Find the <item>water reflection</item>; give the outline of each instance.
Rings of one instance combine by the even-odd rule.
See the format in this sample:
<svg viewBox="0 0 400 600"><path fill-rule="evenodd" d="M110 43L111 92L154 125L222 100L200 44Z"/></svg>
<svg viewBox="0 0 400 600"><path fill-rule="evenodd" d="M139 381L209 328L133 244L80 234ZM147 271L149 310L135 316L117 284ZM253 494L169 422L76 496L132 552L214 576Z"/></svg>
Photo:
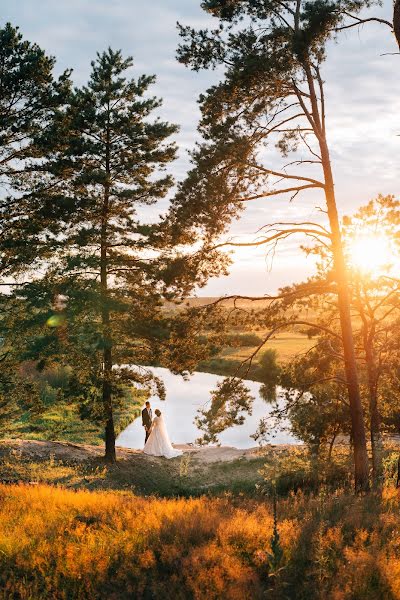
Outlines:
<svg viewBox="0 0 400 600"><path fill-rule="evenodd" d="M159 408L163 413L172 442L176 444L192 443L202 434L193 422L198 410L209 401L209 393L223 377L205 373L194 373L189 381L184 381L181 376L174 375L164 368L152 368L153 372L164 380L167 392L167 399L164 403L157 398L151 398L152 409ZM220 435L219 439L222 445L244 448L252 447L256 445L255 441L250 437L257 429L260 419L270 413L270 406L259 396L260 383L249 381L246 384L255 398L252 415L247 417L243 425L234 426ZM144 442L144 430L141 424L141 418L138 418L125 429L117 438L117 446L129 448L143 448ZM275 430L271 439L271 443L278 444L294 444L299 442L292 436L283 430Z"/></svg>

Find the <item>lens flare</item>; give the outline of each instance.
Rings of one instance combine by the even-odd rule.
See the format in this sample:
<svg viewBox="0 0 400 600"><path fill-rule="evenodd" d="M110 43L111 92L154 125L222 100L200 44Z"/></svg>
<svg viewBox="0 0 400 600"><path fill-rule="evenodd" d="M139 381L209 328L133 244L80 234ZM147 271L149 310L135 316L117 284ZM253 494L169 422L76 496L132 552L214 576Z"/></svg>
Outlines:
<svg viewBox="0 0 400 600"><path fill-rule="evenodd" d="M54 328L64 325L66 320L64 315L55 314L48 318L46 322L47 326Z"/></svg>

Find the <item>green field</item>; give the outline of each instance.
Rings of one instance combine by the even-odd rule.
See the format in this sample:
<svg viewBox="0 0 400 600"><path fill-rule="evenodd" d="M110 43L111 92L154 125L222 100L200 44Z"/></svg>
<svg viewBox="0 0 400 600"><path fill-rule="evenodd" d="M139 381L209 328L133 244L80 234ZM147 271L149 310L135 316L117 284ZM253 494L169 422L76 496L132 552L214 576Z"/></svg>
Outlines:
<svg viewBox="0 0 400 600"><path fill-rule="evenodd" d="M261 352L270 349L276 350L278 358L281 362L286 362L298 355L308 351L315 343L315 340L310 339L303 334L296 332L282 332L273 336L263 348ZM224 358L236 360L244 360L256 350L256 346L250 346L238 348L227 348L219 355ZM255 358L255 362L258 362L259 356ZM261 338L264 334L259 334Z"/></svg>

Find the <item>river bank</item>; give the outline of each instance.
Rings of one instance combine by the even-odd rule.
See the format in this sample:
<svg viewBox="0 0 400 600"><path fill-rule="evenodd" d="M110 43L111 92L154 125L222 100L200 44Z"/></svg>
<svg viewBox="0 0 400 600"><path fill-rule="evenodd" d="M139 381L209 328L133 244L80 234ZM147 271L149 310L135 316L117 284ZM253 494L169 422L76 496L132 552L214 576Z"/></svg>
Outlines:
<svg viewBox="0 0 400 600"><path fill-rule="evenodd" d="M170 460L146 455L141 451L117 447L118 462L114 465L105 465L103 458L104 450L99 446L52 441L17 440L0 440L0 483L14 484L26 483L33 485L44 483L75 489L102 490L128 490L141 495L155 494L168 497L175 496L196 496L206 493L244 493L252 495L256 494L256 485L262 481L260 471L265 461L265 456L258 448L238 449L230 447L207 447L199 448L187 445L176 446L184 451L182 457Z"/></svg>

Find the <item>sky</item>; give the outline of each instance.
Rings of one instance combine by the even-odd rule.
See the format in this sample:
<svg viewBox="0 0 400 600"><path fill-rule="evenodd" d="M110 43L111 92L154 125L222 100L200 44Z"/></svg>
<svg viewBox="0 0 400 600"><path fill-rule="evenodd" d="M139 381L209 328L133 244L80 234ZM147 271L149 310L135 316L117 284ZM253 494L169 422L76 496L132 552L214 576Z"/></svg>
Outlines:
<svg viewBox="0 0 400 600"><path fill-rule="evenodd" d="M218 72L194 73L177 62L175 55L179 40L175 22L198 27L215 26L215 21L200 9L200 0L59 0L2 0L1 23L9 22L19 26L24 38L36 42L57 60L57 73L72 67L74 84L81 85L87 81L90 71L90 63L97 54L110 46L134 57L134 74L156 74L157 80L151 91L165 100L161 112L162 117L181 126L176 138L180 154L170 170L178 180L183 179L189 166L188 153L198 138L196 129L200 114L197 103L198 95L218 80ZM341 33L337 43L330 43L327 60L322 69L326 90L328 136L334 173L339 213L348 215L380 193L400 196L400 97L399 58L394 38L385 25L369 24ZM277 251L272 266L262 249L239 250L234 254L229 276L211 280L198 295L252 294L261 295L273 293L281 286L302 280L313 272L313 260L305 256L298 248L303 240L295 238ZM317 207L323 205L323 198L308 194L297 198L292 204L284 197L262 199L250 206L228 234L237 241L250 239L261 225L275 221L314 219L320 214ZM384 0L383 6L369 10L370 15L391 20L392 0ZM272 169L280 165L279 157L271 156Z"/></svg>

